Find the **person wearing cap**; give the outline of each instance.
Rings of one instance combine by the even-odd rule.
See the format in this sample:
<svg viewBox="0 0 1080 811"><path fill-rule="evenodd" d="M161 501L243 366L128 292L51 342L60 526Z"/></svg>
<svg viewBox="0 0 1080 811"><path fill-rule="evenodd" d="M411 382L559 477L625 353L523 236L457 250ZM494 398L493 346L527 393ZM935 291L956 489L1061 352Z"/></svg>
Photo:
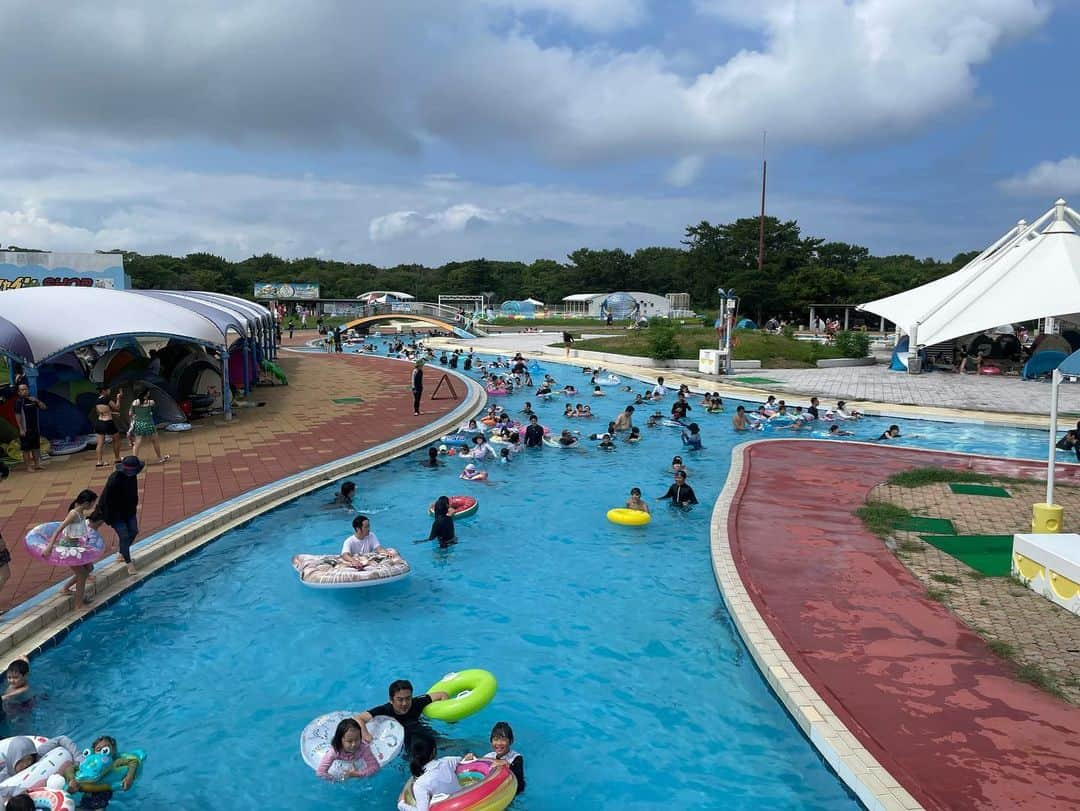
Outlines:
<svg viewBox="0 0 1080 811"><path fill-rule="evenodd" d="M413 397L414 415L420 415L420 403L423 391L423 367L425 363L424 359L420 358L415 361L414 369L412 373L411 386Z"/></svg>
<svg viewBox="0 0 1080 811"><path fill-rule="evenodd" d="M144 463L136 456L126 456L109 477L98 500L98 505L91 520L106 523L116 532L119 544L119 556L126 562L128 574L136 574L136 569L131 558L130 549L138 534L137 509L139 499L137 477L144 467Z"/></svg>

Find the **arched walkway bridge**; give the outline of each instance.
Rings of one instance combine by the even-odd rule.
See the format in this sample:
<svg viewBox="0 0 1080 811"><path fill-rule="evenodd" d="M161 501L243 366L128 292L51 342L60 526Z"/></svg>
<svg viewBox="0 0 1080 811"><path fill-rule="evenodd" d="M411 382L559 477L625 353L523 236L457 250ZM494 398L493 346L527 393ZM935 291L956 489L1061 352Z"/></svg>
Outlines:
<svg viewBox="0 0 1080 811"><path fill-rule="evenodd" d="M343 330L368 327L372 324L383 321L405 320L422 322L450 332L461 338L483 337L487 334L476 327L471 320L455 309L434 303L409 301L411 302L377 303L364 305L359 317L341 326Z"/></svg>

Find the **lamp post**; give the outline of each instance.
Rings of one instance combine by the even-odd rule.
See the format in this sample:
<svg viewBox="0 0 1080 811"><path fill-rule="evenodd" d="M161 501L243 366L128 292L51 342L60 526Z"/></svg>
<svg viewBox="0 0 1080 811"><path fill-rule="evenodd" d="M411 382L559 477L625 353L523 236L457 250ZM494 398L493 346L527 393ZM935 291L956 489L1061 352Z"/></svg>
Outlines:
<svg viewBox="0 0 1080 811"><path fill-rule="evenodd" d="M724 359L724 375L730 375L732 371L731 343L738 303L738 299L733 288L726 290L722 288L718 288L720 304L719 322L722 328L719 349Z"/></svg>

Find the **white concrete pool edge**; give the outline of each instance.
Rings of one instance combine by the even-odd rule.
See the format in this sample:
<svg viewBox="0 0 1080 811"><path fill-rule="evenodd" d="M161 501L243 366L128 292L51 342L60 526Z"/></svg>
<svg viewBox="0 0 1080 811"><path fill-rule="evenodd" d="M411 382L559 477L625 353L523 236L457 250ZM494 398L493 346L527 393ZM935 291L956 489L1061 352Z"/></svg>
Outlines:
<svg viewBox="0 0 1080 811"><path fill-rule="evenodd" d="M0 655L31 655L84 619L126 592L232 529L299 496L306 494L336 479L357 473L408 453L433 441L461 422L463 415L477 411L486 403L486 393L477 382L461 374L455 374L466 386L467 394L460 404L444 416L422 427L382 444L286 477L255 489L184 519L141 540L132 550L132 557L140 569L136 576L127 575L125 565L113 562L96 571L96 595L93 605L85 611L72 610L73 597L61 593L53 586L12 609L15 617L0 627Z"/></svg>
<svg viewBox="0 0 1080 811"><path fill-rule="evenodd" d="M870 811L915 811L923 808L859 741L808 682L788 656L756 608L737 570L732 553L727 529L730 510L742 478L744 455L749 447L764 440L755 440L734 447L728 477L713 509L710 530L711 555L715 579L735 625L757 666L774 692L810 741L839 777Z"/></svg>

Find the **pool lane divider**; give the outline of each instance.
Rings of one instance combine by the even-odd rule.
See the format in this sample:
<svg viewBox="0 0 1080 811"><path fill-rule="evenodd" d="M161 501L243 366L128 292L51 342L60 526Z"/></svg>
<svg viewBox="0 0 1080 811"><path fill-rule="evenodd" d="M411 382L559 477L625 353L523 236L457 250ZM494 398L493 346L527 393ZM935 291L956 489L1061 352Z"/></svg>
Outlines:
<svg viewBox="0 0 1080 811"><path fill-rule="evenodd" d="M433 442L469 417L479 413L487 403L487 395L481 385L463 374L446 370L462 380L465 393L462 402L449 413L422 427L372 448L331 461L256 488L175 523L136 542L132 549L132 558L140 570L135 576L128 575L124 564L113 562L95 569L96 591L93 603L82 612L73 611L73 596L60 593L59 586L51 587L8 611L0 628L0 662L20 655L32 656L63 638L72 628L128 591L229 531L266 512L339 479L384 463ZM115 555L111 553L104 560L115 560Z"/></svg>
<svg viewBox="0 0 1080 811"><path fill-rule="evenodd" d="M836 774L870 811L917 811L923 807L881 764L846 726L808 682L787 654L755 606L739 573L731 550L728 526L731 508L742 484L745 452L757 442L801 440L755 440L735 446L732 451L732 458L727 480L714 506L711 521L711 554L715 578L729 612L757 667L788 713Z"/></svg>

